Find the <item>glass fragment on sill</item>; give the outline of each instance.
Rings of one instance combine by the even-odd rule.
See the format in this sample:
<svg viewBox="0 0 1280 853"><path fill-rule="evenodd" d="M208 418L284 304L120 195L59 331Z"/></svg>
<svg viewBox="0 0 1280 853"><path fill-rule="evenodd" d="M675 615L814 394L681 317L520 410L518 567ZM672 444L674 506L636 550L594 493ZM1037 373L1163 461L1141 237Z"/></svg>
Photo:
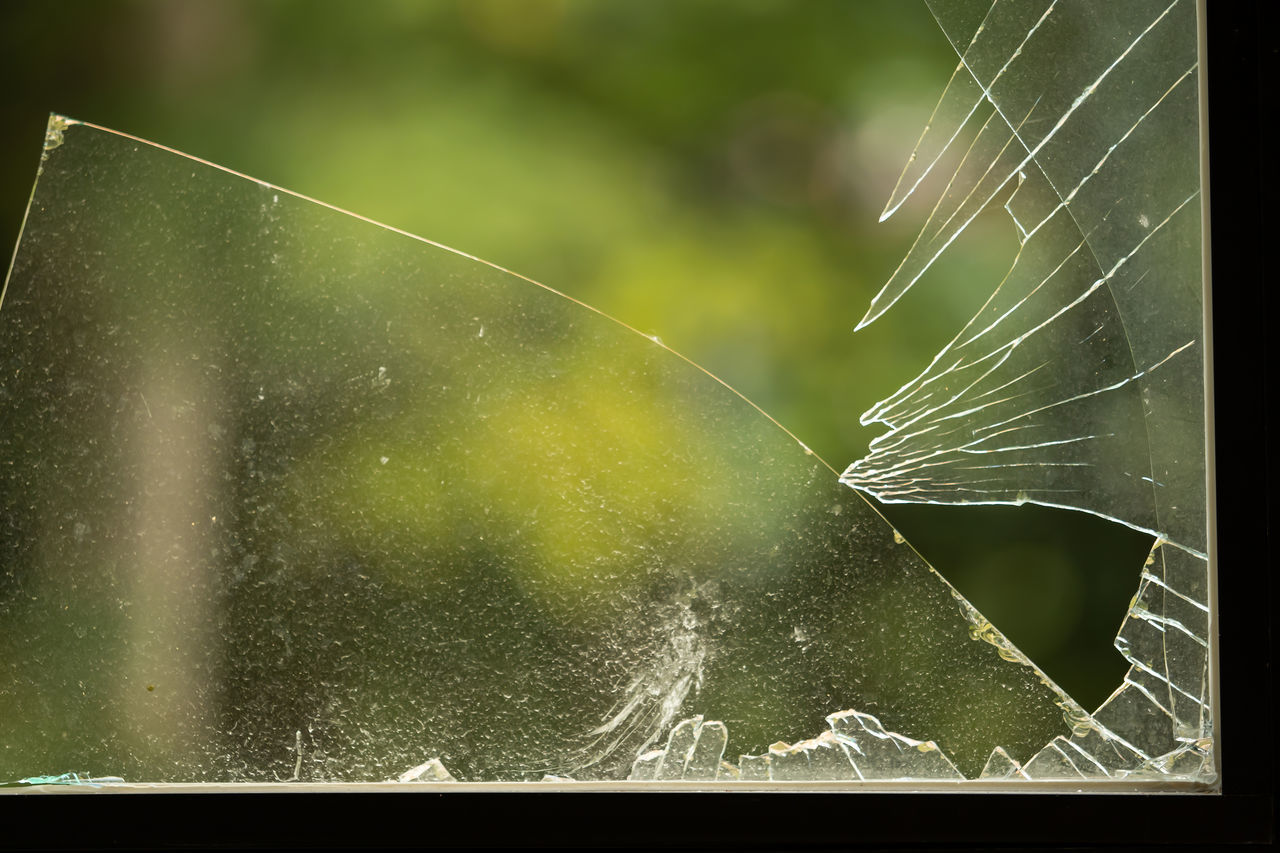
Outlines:
<svg viewBox="0 0 1280 853"><path fill-rule="evenodd" d="M860 323L871 323L917 282L977 215L1001 202L1018 233L1019 249L1009 272L986 303L919 375L861 417L889 427L842 476L843 482L887 502L1041 504L1088 511L1158 537L1115 645L1132 665L1123 683L1102 706L1023 764L993 755L988 777L1085 778L1174 775L1214 779L1206 467L1197 28L1195 2L929 2L961 60L884 211L892 216L913 192L938 184L937 201L914 245Z"/></svg>
<svg viewBox="0 0 1280 853"><path fill-rule="evenodd" d="M682 722L673 730L665 749L648 752L636 760L630 779L637 780L660 779L707 781L726 778L760 781L802 781L961 780L965 778L934 742L920 742L886 730L874 716L846 710L826 717L830 728L816 737L791 744L782 741L771 745L765 754L741 756L737 765L720 759L726 738L723 724L696 717Z"/></svg>
<svg viewBox="0 0 1280 853"><path fill-rule="evenodd" d="M0 662L0 778L30 778L32 768L86 767L136 782L462 780L625 779L656 744L697 735L679 770L732 780L738 755L743 780L765 763L772 777L847 751L845 729L774 753L779 735L819 731L828 716L854 707L905 739L932 740L960 773L975 778L998 745L1023 762L1085 712L1000 636L820 459L737 394L660 344L562 295L475 259L135 138L58 118L61 141L42 166L0 311L0 500L3 504ZM716 722L676 725L694 714Z"/></svg>
<svg viewBox="0 0 1280 853"><path fill-rule="evenodd" d="M124 783L126 781L119 777L94 777L89 774L65 773L56 776L50 775L30 777L11 781L0 782L0 788L21 788L41 786L83 786L97 788L107 785Z"/></svg>
<svg viewBox="0 0 1280 853"><path fill-rule="evenodd" d="M457 782L456 778L446 769L439 759L432 759L401 774L396 781L404 783L409 782Z"/></svg>

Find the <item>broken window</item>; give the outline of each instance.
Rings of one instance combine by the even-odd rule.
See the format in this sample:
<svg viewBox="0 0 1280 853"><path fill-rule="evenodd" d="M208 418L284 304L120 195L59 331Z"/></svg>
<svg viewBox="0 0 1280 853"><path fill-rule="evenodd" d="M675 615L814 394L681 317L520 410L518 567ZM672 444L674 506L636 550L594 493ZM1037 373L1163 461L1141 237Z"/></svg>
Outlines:
<svg viewBox="0 0 1280 853"><path fill-rule="evenodd" d="M962 58L885 211L931 189L939 198L918 239L863 321L868 325L927 274L980 211L1003 204L1021 244L1006 278L921 374L863 416L889 428L843 475L734 390L660 342L551 289L475 258L120 132L55 116L0 310L0 495L5 521L0 592L0 777L24 785L142 782L517 782L1052 781L1209 782L1215 779L1205 464L1196 6L1169 4L941 3L934 13ZM1130 672L1100 708L1079 705L908 544L861 493L885 502L1044 504L1086 511L1158 536L1117 636Z"/></svg>

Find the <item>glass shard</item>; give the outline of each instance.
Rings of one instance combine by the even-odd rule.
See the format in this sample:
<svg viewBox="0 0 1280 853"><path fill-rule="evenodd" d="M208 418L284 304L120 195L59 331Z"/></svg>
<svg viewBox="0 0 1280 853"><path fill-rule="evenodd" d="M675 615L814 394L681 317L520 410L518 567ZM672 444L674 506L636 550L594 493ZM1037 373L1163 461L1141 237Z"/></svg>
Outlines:
<svg viewBox="0 0 1280 853"><path fill-rule="evenodd" d="M397 776L397 782L453 782L457 781L438 759L432 759Z"/></svg>
<svg viewBox="0 0 1280 853"><path fill-rule="evenodd" d="M983 780L992 781L1019 779L1028 779L1018 762L1014 761L1001 747L997 747L992 753L982 771L979 778Z"/></svg>
<svg viewBox="0 0 1280 853"><path fill-rule="evenodd" d="M29 778L34 769L84 767L139 782L597 779L977 778L997 747L1022 763L1087 717L803 445L726 386L656 342L560 294L473 258L138 139L58 118L61 143L47 152L0 309L0 554L0 625L0 778ZM771 748L781 735L819 731L813 741Z"/></svg>
<svg viewBox="0 0 1280 853"><path fill-rule="evenodd" d="M826 717L830 728L814 738L791 743L774 742L763 755L741 755L736 766L721 759L726 741L726 727L720 722L704 722L701 716L682 721L672 731L665 748L644 753L633 766L630 780L700 780L817 781L941 780L962 781L965 777L933 741L921 742L886 730L874 716L846 710ZM994 750L1011 762L1001 747Z"/></svg>

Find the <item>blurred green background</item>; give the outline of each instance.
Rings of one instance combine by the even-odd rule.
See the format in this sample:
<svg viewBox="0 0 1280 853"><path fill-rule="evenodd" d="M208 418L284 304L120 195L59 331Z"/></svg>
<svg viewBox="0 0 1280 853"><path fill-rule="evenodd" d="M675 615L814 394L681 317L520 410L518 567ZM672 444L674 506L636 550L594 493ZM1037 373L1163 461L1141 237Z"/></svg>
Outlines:
<svg viewBox="0 0 1280 853"><path fill-rule="evenodd" d="M931 200L916 200L884 224L876 220L956 60L923 3L837 0L497 0L345 2L172 0L165 2L8 2L0 7L5 133L0 141L0 233L9 247L16 240L50 110L142 136L476 255L550 285L662 340L738 388L838 469L860 456L876 431L859 425L858 414L915 375L973 312L1011 262L1016 245L1011 225L999 209L979 219L933 272L886 316L855 336L851 329L910 244ZM886 506L881 510L914 546L1041 667L1088 709L1098 705L1119 683L1127 665L1111 646L1151 539L1085 514L1033 507L962 508Z"/></svg>

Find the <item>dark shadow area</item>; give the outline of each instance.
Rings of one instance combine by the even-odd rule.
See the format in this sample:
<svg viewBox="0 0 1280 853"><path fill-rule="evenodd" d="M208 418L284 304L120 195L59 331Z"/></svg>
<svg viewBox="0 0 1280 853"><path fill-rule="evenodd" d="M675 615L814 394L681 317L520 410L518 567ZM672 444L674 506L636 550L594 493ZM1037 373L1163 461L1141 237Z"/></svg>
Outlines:
<svg viewBox="0 0 1280 853"><path fill-rule="evenodd" d="M1121 682L1129 665L1112 645L1154 539L1150 536L1085 513L1031 505L962 507L896 504L879 506L882 512L921 555L1057 683L1087 709L1097 708Z"/></svg>

